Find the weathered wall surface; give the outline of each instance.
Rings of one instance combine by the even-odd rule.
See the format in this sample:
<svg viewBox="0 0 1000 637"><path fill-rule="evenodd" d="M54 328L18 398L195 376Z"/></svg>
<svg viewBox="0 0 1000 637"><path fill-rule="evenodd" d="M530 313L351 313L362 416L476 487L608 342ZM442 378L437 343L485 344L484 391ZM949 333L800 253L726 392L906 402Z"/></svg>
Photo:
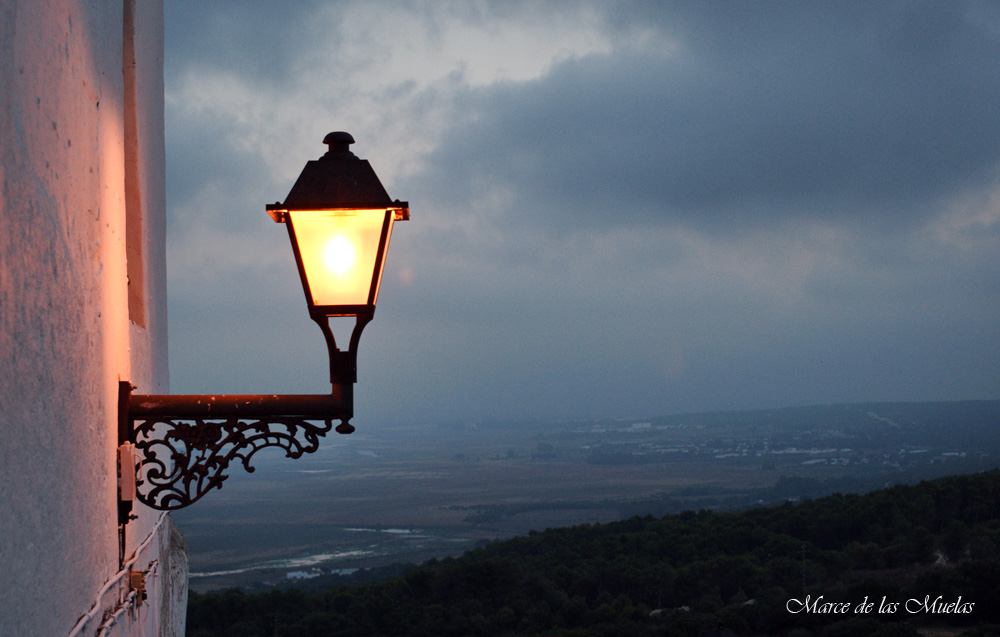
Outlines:
<svg viewBox="0 0 1000 637"><path fill-rule="evenodd" d="M141 0L133 12L136 72L130 83L123 74L128 0L39 0L0 0L0 635L94 634L82 630L88 613L97 617L122 600L99 601L101 591L119 575L119 538L116 513L117 380L131 380L143 390L166 392L162 81L162 4ZM166 539L171 525L153 511L141 510L126 531L128 556L155 530ZM143 263L142 289L130 308L127 251ZM157 537L138 568L170 562ZM126 238L127 219L141 239ZM139 308L144 317L140 325L134 320ZM123 622L115 631L129 634ZM165 574L157 583L172 582Z"/></svg>

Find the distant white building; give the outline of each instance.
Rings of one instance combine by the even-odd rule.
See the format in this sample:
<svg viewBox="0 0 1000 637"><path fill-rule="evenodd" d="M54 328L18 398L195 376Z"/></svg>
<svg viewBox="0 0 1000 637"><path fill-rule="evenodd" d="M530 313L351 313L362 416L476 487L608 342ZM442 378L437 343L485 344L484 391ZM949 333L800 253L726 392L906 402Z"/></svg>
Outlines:
<svg viewBox="0 0 1000 637"><path fill-rule="evenodd" d="M63 635L183 635L188 568L183 541L168 517L136 504L134 521L118 526L116 461L118 382L128 380L145 393L167 393L163 91L163 7L159 0L0 0L0 636L44 637Z"/></svg>

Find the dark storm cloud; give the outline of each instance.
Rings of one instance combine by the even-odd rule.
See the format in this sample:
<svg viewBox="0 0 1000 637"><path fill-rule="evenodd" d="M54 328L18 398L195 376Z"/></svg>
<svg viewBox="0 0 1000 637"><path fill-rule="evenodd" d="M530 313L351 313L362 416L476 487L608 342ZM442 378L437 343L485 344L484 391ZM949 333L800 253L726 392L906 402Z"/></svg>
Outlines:
<svg viewBox="0 0 1000 637"><path fill-rule="evenodd" d="M563 62L544 77L528 83L503 83L468 91L464 105L468 123L453 127L433 157L437 175L445 177L433 187L475 201L477 185L487 181L509 185L517 195L513 209L542 220L630 224L662 216L698 224L749 223L801 216L836 219L873 219L889 226L926 215L938 197L993 179L1000 159L1000 33L996 5L949 3L678 3L644 14L632 3L609 15L620 29L656 28L653 42Z"/></svg>
<svg viewBox="0 0 1000 637"><path fill-rule="evenodd" d="M252 75L259 80L280 81L302 53L300 46L306 38L313 35L309 29L310 18L324 2L317 0L298 0L283 2L263 0L168 0L165 7L165 26L170 40L165 62L165 71L168 83L192 63L208 64Z"/></svg>
<svg viewBox="0 0 1000 637"><path fill-rule="evenodd" d="M300 0L282 3L242 0L219 0L208 3L197 0L170 0L165 6L165 27L168 38L165 59L165 80L167 87L167 176L172 210L197 207L197 198L207 186L218 185L245 193L261 182L260 176L269 174L261 152L249 152L241 146L239 134L245 113L213 109L208 103L192 117L189 104L171 103L187 98L187 92L179 90L188 80L188 74L197 73L217 82L230 78L247 81L262 102L278 98L290 77L289 70L298 58L303 25L309 25L309 17L320 3ZM204 86L207 95L225 90L215 86ZM256 197L258 193L250 191L246 197ZM228 215L218 215L219 221L225 221ZM169 221L177 222L175 213Z"/></svg>
<svg viewBox="0 0 1000 637"><path fill-rule="evenodd" d="M211 132L219 130L220 124L212 119L205 122L182 122L175 119L172 124L171 144L167 151L167 180L172 192L171 206L175 209L197 209L199 205L198 198L206 187L223 185L227 188L241 193L242 200L265 201L283 197L284 193L266 187L272 183L266 176L270 173L260 154L245 152L230 140ZM219 222L234 221L226 215L219 215ZM202 210L200 215L209 212Z"/></svg>

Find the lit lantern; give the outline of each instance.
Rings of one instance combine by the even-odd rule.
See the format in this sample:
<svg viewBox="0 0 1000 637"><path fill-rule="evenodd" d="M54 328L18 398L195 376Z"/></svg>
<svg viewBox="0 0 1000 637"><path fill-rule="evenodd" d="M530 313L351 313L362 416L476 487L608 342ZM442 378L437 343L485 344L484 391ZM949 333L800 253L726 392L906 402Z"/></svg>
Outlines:
<svg viewBox="0 0 1000 637"><path fill-rule="evenodd" d="M338 132L324 138L330 149L320 160L309 161L284 202L266 206L274 221L287 225L311 318L319 324L329 346L331 394L181 395L134 394L130 381L120 380L118 401L119 485L118 522L123 530L130 520L134 499L158 510L176 510L190 505L211 490L221 487L231 463L238 459L248 471L253 471L250 461L256 452L269 447L283 448L287 457L296 458L319 449L319 438L332 429L344 435L353 432L353 400L358 344L361 332L373 316L393 223L409 218L408 203L391 200L367 161L358 159L347 148L354 140L348 133ZM332 317L355 317L355 323L347 350L338 349L329 323Z"/></svg>
<svg viewBox="0 0 1000 637"><path fill-rule="evenodd" d="M283 203L268 205L266 209L275 221L287 225L311 317L318 323L326 338L330 352L331 383L355 383L357 347L361 332L373 316L393 224L409 218L408 203L391 200L368 161L357 158L347 147L355 141L349 133L333 132L324 139L330 150L318 160L309 161ZM338 348L329 325L330 317L356 317L356 323L346 352Z"/></svg>

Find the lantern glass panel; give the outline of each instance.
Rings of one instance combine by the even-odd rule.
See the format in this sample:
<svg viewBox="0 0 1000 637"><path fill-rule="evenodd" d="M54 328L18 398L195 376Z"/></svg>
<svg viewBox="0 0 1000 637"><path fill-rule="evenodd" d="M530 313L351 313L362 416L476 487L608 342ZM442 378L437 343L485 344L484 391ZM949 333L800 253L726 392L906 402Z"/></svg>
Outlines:
<svg viewBox="0 0 1000 637"><path fill-rule="evenodd" d="M382 250L387 249L395 215L385 209L363 210L321 210L289 211L288 219L292 226L308 284L308 291L314 306L375 305L385 258L379 258L380 239L385 225L386 237Z"/></svg>

